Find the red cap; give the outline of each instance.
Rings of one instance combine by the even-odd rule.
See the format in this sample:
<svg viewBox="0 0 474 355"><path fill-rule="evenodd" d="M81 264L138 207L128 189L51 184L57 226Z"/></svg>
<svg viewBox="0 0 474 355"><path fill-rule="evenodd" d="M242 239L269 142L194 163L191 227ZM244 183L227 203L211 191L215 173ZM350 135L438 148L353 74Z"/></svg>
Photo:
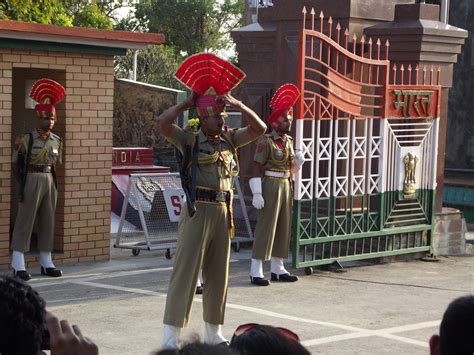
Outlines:
<svg viewBox="0 0 474 355"><path fill-rule="evenodd" d="M198 93L200 96L196 101L196 107L201 118L213 114L219 114L223 109L223 104L218 101L214 95L205 95L211 91L219 96L227 93L239 84L246 76L244 72L227 61L211 53L199 53L189 57L184 61L176 72L175 77L190 89Z"/></svg>
<svg viewBox="0 0 474 355"><path fill-rule="evenodd" d="M271 101L270 106L273 110L272 114L268 118L267 120L269 124L273 124L279 117L283 115L285 111L291 109L296 102L300 94L298 89L295 85L291 84L284 84L277 90L273 96Z"/></svg>
<svg viewBox="0 0 474 355"><path fill-rule="evenodd" d="M53 80L49 79L38 79L33 85L30 91L29 96L38 103L35 107L38 117L51 117L51 112L55 117L55 105L62 101L67 94L63 86Z"/></svg>
<svg viewBox="0 0 474 355"><path fill-rule="evenodd" d="M56 118L56 111L54 106L50 104L37 104L35 107L37 117L42 118L48 118L52 117Z"/></svg>

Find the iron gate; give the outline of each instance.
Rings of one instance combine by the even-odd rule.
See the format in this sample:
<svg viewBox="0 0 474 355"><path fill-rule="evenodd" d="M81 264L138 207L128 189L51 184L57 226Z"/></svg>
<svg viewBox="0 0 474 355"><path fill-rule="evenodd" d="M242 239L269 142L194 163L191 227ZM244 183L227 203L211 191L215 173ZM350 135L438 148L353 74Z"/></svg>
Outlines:
<svg viewBox="0 0 474 355"><path fill-rule="evenodd" d="M358 43L355 34L350 45L348 29L341 33L340 25L333 26L331 17L326 21L322 12L318 19L313 8L309 15L303 8L303 23L299 45L299 63L298 85L302 94L298 103L297 111L295 148L302 151L305 157L305 164L295 179L293 231L293 267L305 267L310 271L312 266L354 260L410 253L430 251L433 228L433 214L437 151L440 89L439 82L439 69L414 66L391 66L388 57L389 44L362 37Z"/></svg>

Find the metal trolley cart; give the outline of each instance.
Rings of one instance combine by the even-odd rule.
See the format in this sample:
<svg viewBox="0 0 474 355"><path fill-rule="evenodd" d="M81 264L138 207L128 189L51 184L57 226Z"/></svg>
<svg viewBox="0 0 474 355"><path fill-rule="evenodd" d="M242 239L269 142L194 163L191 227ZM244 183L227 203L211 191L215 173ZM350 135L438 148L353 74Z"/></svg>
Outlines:
<svg viewBox="0 0 474 355"><path fill-rule="evenodd" d="M138 256L141 250L166 250L165 257L171 259L171 250L176 248L178 224L181 209L185 202L182 188L178 173L135 173L129 175L127 187L124 196L119 225L114 246L116 248L131 249L133 255ZM236 193L233 200L234 218L236 229L236 235L232 241L234 251L239 251L241 242L248 242L254 240L244 200L238 178L234 178Z"/></svg>

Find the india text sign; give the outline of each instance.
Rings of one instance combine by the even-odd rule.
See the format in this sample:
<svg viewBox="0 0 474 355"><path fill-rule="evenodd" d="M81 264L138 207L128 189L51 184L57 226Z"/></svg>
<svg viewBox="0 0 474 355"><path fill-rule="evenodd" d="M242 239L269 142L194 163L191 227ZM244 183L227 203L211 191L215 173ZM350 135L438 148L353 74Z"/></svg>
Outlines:
<svg viewBox="0 0 474 355"><path fill-rule="evenodd" d="M439 101L440 97L439 92L439 86L424 86L402 85L388 85L386 95L385 117L395 117L415 119L432 119L439 116Z"/></svg>

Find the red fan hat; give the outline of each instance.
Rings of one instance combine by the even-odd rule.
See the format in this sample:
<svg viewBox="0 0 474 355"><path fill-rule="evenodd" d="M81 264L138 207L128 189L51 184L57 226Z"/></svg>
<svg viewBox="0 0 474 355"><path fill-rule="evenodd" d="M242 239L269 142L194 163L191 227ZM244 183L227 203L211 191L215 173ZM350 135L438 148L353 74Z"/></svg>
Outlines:
<svg viewBox="0 0 474 355"><path fill-rule="evenodd" d="M223 111L224 103L215 99L217 95L223 95L227 93L238 85L245 77L245 73L227 61L211 53L199 53L189 57L184 61L176 72L175 77L186 86L200 95L196 102L196 107L200 117L218 114ZM206 95L211 92L215 93L216 95Z"/></svg>
<svg viewBox="0 0 474 355"><path fill-rule="evenodd" d="M298 89L295 85L291 84L284 84L277 90L273 96L270 105L270 107L274 110L267 120L270 125L276 122L279 117L283 115L285 111L291 109L296 102L300 94Z"/></svg>
<svg viewBox="0 0 474 355"><path fill-rule="evenodd" d="M56 117L55 105L62 101L67 94L63 86L53 80L49 79L38 79L33 85L30 91L29 96L38 103L35 107L36 112L38 117L52 117L50 116Z"/></svg>

